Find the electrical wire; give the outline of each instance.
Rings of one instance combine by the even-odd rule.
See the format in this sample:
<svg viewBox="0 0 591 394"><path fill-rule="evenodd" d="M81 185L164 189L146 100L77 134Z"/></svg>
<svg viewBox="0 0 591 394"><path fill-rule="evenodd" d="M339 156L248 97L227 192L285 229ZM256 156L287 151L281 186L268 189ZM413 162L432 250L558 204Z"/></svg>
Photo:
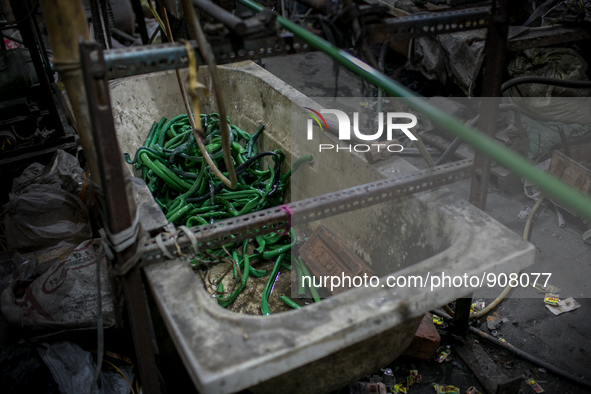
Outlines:
<svg viewBox="0 0 591 394"><path fill-rule="evenodd" d="M229 180L219 172L215 175L232 190L237 186L237 179L231 155L230 138L230 133L228 128L226 107L223 98L222 86L212 50L206 38L191 2L191 0L183 0L182 3L186 18L188 22L193 35L197 42L199 50L208 67L216 100L217 108L219 114L223 156L228 174ZM210 166L213 170L215 168Z"/></svg>
<svg viewBox="0 0 591 394"><path fill-rule="evenodd" d="M193 130L197 144L205 160L212 171L221 181L231 188L232 182L226 178L218 168L216 164L210 156L203 142L204 134L202 128L201 122L196 122L192 113L201 114L199 104L196 96L196 92L198 85L196 78L196 61L192 46L187 42L186 44L189 61L189 94L191 94L191 100L190 102L179 70L175 70L179 86L189 121ZM163 22L170 42L174 42L169 21L164 7L160 6L163 14ZM238 181L235 180L234 188ZM227 125L227 118L224 118ZM231 170L234 170L233 165Z"/></svg>
<svg viewBox="0 0 591 394"><path fill-rule="evenodd" d="M159 26L160 26L160 30L166 35L170 42L172 42L172 35L168 33L164 23L160 17L154 6L152 2L152 0L147 0L150 9Z"/></svg>
<svg viewBox="0 0 591 394"><path fill-rule="evenodd" d="M26 20L32 15L35 10L37 6L38 0L36 0L32 7L32 8L28 14L25 17L18 21L12 23L14 23L18 24Z"/></svg>
<svg viewBox="0 0 591 394"><path fill-rule="evenodd" d="M122 372L120 368L119 368L114 364L107 360L103 360L103 362L105 362L109 364L119 372L123 377L127 383L130 388L131 392L131 394L135 394L135 392L131 383L124 373Z"/></svg>

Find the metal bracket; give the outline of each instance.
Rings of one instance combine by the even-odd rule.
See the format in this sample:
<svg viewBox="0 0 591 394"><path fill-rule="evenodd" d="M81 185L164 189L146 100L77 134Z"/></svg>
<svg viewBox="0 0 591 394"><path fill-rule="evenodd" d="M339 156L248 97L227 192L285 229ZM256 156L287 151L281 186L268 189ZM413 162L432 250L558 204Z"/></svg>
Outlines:
<svg viewBox="0 0 591 394"><path fill-rule="evenodd" d="M165 44L118 49L104 51L104 55L108 79L112 79L154 72L184 68L188 66L187 52L184 44L178 43ZM231 41L221 43L211 42L215 58L216 64L224 64L247 60L254 60L272 56L276 56L313 51L309 45L290 34L280 36L249 39L245 39L240 49L235 49ZM196 50L197 64L204 66L205 62L198 51ZM195 41L190 41L194 49L198 50Z"/></svg>
<svg viewBox="0 0 591 394"><path fill-rule="evenodd" d="M381 43L396 40L450 33L454 32L488 28L491 17L490 8L486 7L478 7L460 10L431 13L419 14L398 18L390 18L385 20L380 24L367 24L366 29L367 39Z"/></svg>
<svg viewBox="0 0 591 394"><path fill-rule="evenodd" d="M199 248L209 249L273 232L286 228L290 220L292 225L303 224L392 200L435 188L469 178L471 174L472 162L465 160L447 164L401 177L386 179L303 200L290 203L291 217L278 207L224 220L208 225L199 226L192 229L197 239ZM142 256L143 265L164 261L164 255L153 238L145 244ZM178 256L177 244L182 253L188 252L191 245L190 239L185 235L179 237L175 244L174 234L163 237L164 244L171 254Z"/></svg>

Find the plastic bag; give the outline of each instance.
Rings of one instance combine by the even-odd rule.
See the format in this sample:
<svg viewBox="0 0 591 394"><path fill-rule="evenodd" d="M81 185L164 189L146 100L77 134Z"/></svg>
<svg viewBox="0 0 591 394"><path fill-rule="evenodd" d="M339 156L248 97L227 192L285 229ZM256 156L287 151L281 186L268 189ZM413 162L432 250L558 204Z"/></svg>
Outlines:
<svg viewBox="0 0 591 394"><path fill-rule="evenodd" d="M64 341L51 344L45 343L41 345L38 349L39 354L51 372L54 378L57 383L61 393L68 394L89 393L112 394L126 394L131 392L131 388L127 381L133 382L133 372L131 367L125 366L118 367L125 376L124 378L118 371L102 371L99 377L101 385L100 391L97 384L90 391L96 365L90 352L85 351L76 344Z"/></svg>
<svg viewBox="0 0 591 394"><path fill-rule="evenodd" d="M104 327L109 327L114 325L116 321L111 285L108 277L106 259L100 251L101 239L90 239L80 244L68 257L53 265L42 275L27 285L19 281L13 282L1 295L0 304L3 315L10 324L32 331L54 331L66 329L87 328L94 328L97 324L98 294L97 290L96 265L101 255L101 302Z"/></svg>
<svg viewBox="0 0 591 394"><path fill-rule="evenodd" d="M26 259L17 251L6 251L1 253L0 254L0 292L7 288L12 282L18 279L22 281L28 279L34 273L36 264L34 260Z"/></svg>
<svg viewBox="0 0 591 394"><path fill-rule="evenodd" d="M84 173L78 162L78 159L62 150L57 150L49 164L46 167L38 163L34 163L27 167L19 177L13 180L12 194L19 194L28 186L32 184L36 184L59 185L63 190L76 195L80 194L84 177Z"/></svg>
<svg viewBox="0 0 591 394"><path fill-rule="evenodd" d="M523 113L529 117L556 122L586 124L591 123L591 106L589 100L573 101L572 97L589 97L591 89L576 89L533 83L514 86L504 93L508 100L518 106ZM588 81L586 74L587 68L587 62L573 50L568 48L534 48L525 50L517 55L509 64L508 69L509 75L514 78L525 76L540 76L573 81Z"/></svg>
<svg viewBox="0 0 591 394"><path fill-rule="evenodd" d="M9 249L17 249L22 252L38 250L63 241L77 246L81 241L92 237L87 208L78 197L61 189L59 185L46 185L30 184L17 195L11 194L9 203L5 205L7 212L4 217L5 230Z"/></svg>
<svg viewBox="0 0 591 394"><path fill-rule="evenodd" d="M474 84L479 74L484 56L486 30L479 29L471 31L450 33L431 37L422 37L414 39L409 48L408 61L405 69L418 71L430 79L437 79L444 85L449 77L463 90L466 95L471 96Z"/></svg>

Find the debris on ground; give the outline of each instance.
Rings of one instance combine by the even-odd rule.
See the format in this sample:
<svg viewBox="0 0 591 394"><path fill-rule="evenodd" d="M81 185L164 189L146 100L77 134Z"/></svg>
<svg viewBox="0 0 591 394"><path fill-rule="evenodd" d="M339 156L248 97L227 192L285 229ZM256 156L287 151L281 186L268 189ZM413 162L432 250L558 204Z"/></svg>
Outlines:
<svg viewBox="0 0 591 394"><path fill-rule="evenodd" d="M528 218L530 211L531 213L531 208L529 207L525 207L524 209L519 212L518 217L519 219L524 220Z"/></svg>
<svg viewBox="0 0 591 394"><path fill-rule="evenodd" d="M459 394L461 390L457 387L450 385L442 385L434 384L434 386L436 394Z"/></svg>
<svg viewBox="0 0 591 394"><path fill-rule="evenodd" d="M386 368L382 370L383 374L382 377L382 381L385 385L387 389L388 390L389 390L394 386L396 382L396 378L392 369L390 368Z"/></svg>
<svg viewBox="0 0 591 394"><path fill-rule="evenodd" d="M439 350L438 349L437 355L435 359L437 362L442 363L451 353L451 349L449 348L449 344L445 349Z"/></svg>
<svg viewBox="0 0 591 394"><path fill-rule="evenodd" d="M487 317L486 322L487 324L487 328L492 331L497 330L501 327L503 323L508 321L509 320L501 316L496 312L495 312L488 316Z"/></svg>
<svg viewBox="0 0 591 394"><path fill-rule="evenodd" d="M558 302L557 306L545 305L553 314L557 316L563 313L570 312L575 310L581 307L581 305L571 297L565 299Z"/></svg>
<svg viewBox="0 0 591 394"><path fill-rule="evenodd" d="M391 390L391 392L396 394L399 393L404 394L408 392L408 382L406 381L402 381L404 382L397 383Z"/></svg>
<svg viewBox="0 0 591 394"><path fill-rule="evenodd" d="M536 393L539 393L544 392L544 389L533 379L527 379L526 382Z"/></svg>
<svg viewBox="0 0 591 394"><path fill-rule="evenodd" d="M349 385L349 392L352 394L386 394L387 392L386 386L382 383L373 383L361 382L357 382Z"/></svg>
<svg viewBox="0 0 591 394"><path fill-rule="evenodd" d="M531 286L539 292L537 293L542 293L544 294L549 293L556 294L558 295L561 291L561 289L557 287L550 284L546 284L546 286L540 285L542 284L536 284L538 285L533 285Z"/></svg>
<svg viewBox="0 0 591 394"><path fill-rule="evenodd" d="M551 293L546 293L544 299L544 303L549 304L547 305L557 306L560 299L559 300L559 295Z"/></svg>

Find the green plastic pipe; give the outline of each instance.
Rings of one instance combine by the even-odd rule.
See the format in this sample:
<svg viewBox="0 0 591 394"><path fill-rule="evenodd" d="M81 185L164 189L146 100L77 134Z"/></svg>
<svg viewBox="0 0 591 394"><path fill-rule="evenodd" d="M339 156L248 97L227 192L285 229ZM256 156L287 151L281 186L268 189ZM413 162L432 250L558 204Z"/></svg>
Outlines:
<svg viewBox="0 0 591 394"><path fill-rule="evenodd" d="M536 184L539 188L550 196L573 209L583 216L591 219L591 199L587 197L562 181L539 169L530 162L516 153L506 148L488 136L467 126L463 123L429 104L414 93L350 54L340 49L296 24L278 15L276 21L284 28L314 47L330 56L345 67L382 89L391 95L401 97L410 107L427 115L432 121L459 136L463 140L492 158L501 165ZM263 11L265 7L251 0L237 0L242 4L257 12Z"/></svg>

